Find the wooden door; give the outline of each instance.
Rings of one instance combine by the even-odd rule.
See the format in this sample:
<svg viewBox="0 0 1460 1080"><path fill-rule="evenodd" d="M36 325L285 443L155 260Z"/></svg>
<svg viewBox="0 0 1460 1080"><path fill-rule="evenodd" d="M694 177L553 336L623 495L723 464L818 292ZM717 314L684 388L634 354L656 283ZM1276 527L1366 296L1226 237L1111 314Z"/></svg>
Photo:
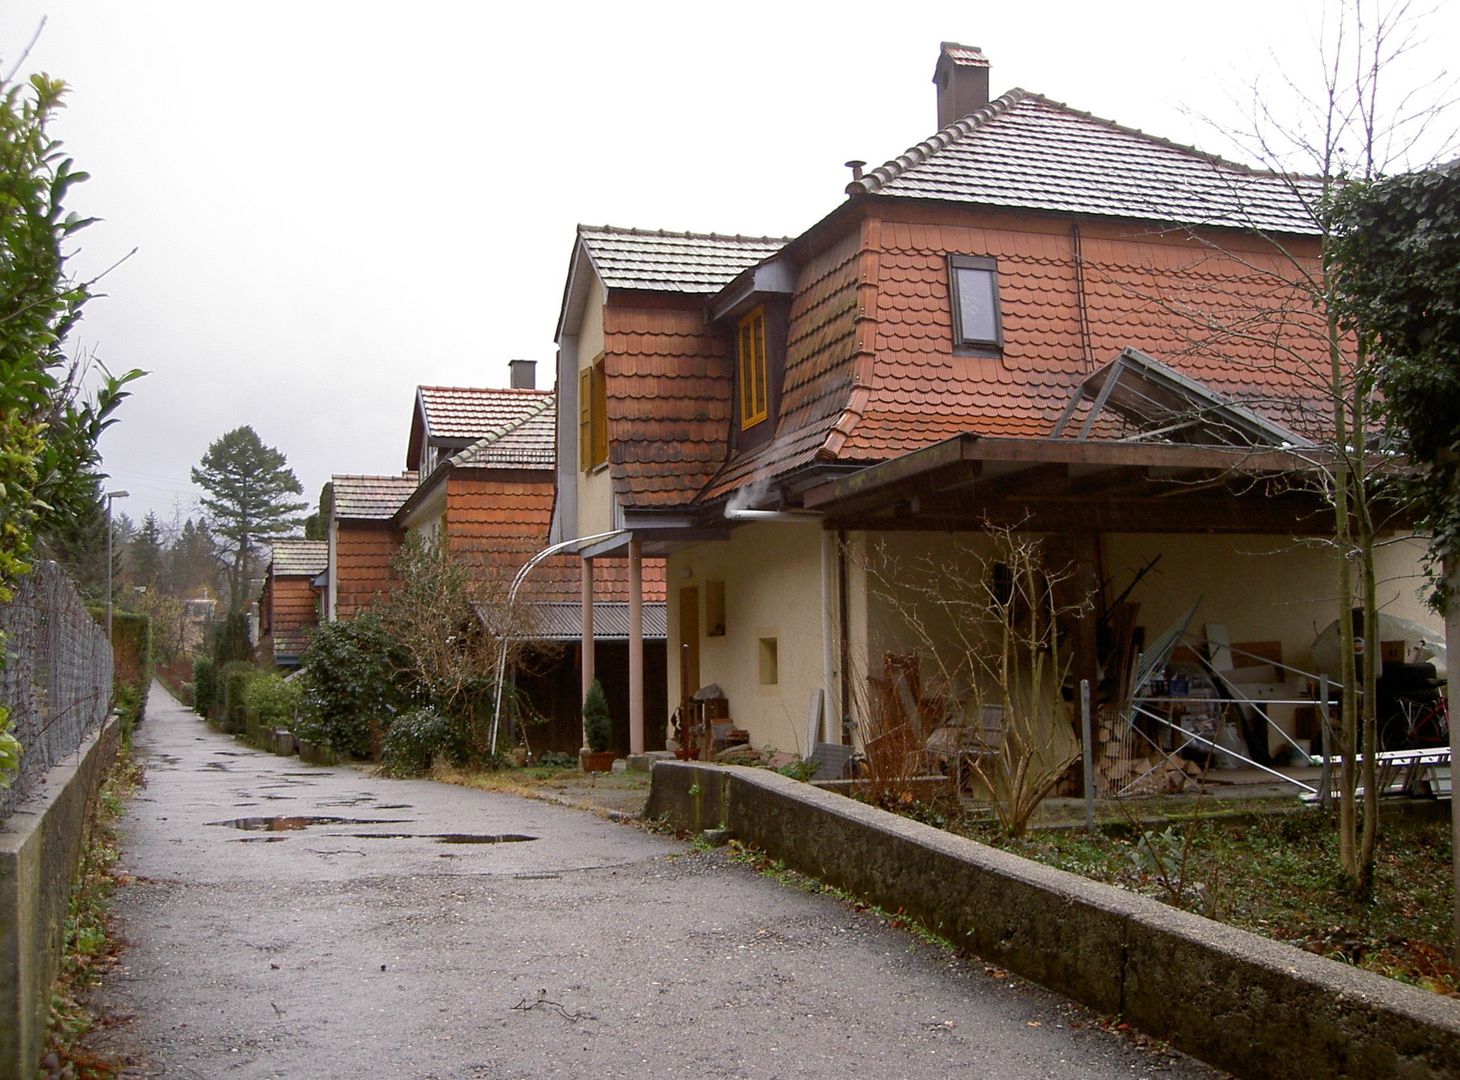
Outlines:
<svg viewBox="0 0 1460 1080"><path fill-rule="evenodd" d="M697 587L684 587L679 590L679 671L681 691L681 704L685 703L700 686L699 659L700 637L699 614L699 591Z"/></svg>

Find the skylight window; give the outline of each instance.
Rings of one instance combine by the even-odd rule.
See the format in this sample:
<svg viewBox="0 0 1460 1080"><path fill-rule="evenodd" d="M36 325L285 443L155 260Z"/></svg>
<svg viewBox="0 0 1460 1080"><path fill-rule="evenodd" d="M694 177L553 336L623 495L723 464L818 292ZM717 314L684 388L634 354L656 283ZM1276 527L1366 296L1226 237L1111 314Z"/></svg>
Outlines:
<svg viewBox="0 0 1460 1080"><path fill-rule="evenodd" d="M1002 332L998 297L997 264L995 259L981 256L951 255L949 259L950 291L955 346L990 349L1002 349Z"/></svg>

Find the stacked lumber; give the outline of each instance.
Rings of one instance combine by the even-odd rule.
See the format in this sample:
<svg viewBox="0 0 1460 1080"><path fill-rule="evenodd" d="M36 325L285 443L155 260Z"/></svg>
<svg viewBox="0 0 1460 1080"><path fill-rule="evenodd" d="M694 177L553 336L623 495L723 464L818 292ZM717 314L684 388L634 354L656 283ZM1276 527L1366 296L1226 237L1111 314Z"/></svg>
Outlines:
<svg viewBox="0 0 1460 1080"><path fill-rule="evenodd" d="M1120 718L1102 709L1095 729L1093 761L1097 790L1109 794L1121 792L1132 795L1170 794L1185 790L1197 781L1202 771L1199 765L1181 758L1163 755L1129 734Z"/></svg>

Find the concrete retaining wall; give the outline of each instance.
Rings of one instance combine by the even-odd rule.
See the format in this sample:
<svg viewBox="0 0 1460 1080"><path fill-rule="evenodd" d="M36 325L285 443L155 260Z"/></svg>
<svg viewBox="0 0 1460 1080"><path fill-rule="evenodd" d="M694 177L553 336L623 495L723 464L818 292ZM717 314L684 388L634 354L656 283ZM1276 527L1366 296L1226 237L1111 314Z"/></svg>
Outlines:
<svg viewBox="0 0 1460 1080"><path fill-rule="evenodd" d="M0 829L0 1076L27 1077L35 1075L42 1052L51 987L59 973L71 886L80 857L84 820L104 774L116 755L120 725L114 715L62 764L52 767L43 787L22 803Z"/></svg>
<svg viewBox="0 0 1460 1080"><path fill-rule="evenodd" d="M1460 1077L1460 1003L1162 905L1150 898L1086 880L777 775L767 770L661 761L655 765L647 814L692 832L723 825L736 838L789 865L891 910L900 909L960 947L1063 995L1115 1015L1205 1061L1249 1077Z"/></svg>

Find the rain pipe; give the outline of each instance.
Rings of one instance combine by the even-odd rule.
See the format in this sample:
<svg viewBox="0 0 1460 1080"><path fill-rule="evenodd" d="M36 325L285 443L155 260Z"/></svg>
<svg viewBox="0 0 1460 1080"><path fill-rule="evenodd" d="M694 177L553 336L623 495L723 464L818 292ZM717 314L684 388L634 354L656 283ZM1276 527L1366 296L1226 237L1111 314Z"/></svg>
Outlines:
<svg viewBox="0 0 1460 1080"><path fill-rule="evenodd" d="M585 545L614 538L625 534L627 530L620 529L574 538L551 545L532 556L515 575L508 594L507 606L509 615L515 606L517 592L531 571L546 558L570 548L580 548ZM501 639L495 671L495 697L490 740L489 745L494 753L497 743L509 636L505 632Z"/></svg>
<svg viewBox="0 0 1460 1080"><path fill-rule="evenodd" d="M835 680L832 623L832 580L835 538L830 532L822 531L820 550L820 578L822 615L823 703L823 737L841 742L840 725L836 722L837 704L833 690ZM735 509L727 508L724 515L729 521L784 523L819 524L824 516L816 511ZM809 758L815 746L808 746L805 753Z"/></svg>

